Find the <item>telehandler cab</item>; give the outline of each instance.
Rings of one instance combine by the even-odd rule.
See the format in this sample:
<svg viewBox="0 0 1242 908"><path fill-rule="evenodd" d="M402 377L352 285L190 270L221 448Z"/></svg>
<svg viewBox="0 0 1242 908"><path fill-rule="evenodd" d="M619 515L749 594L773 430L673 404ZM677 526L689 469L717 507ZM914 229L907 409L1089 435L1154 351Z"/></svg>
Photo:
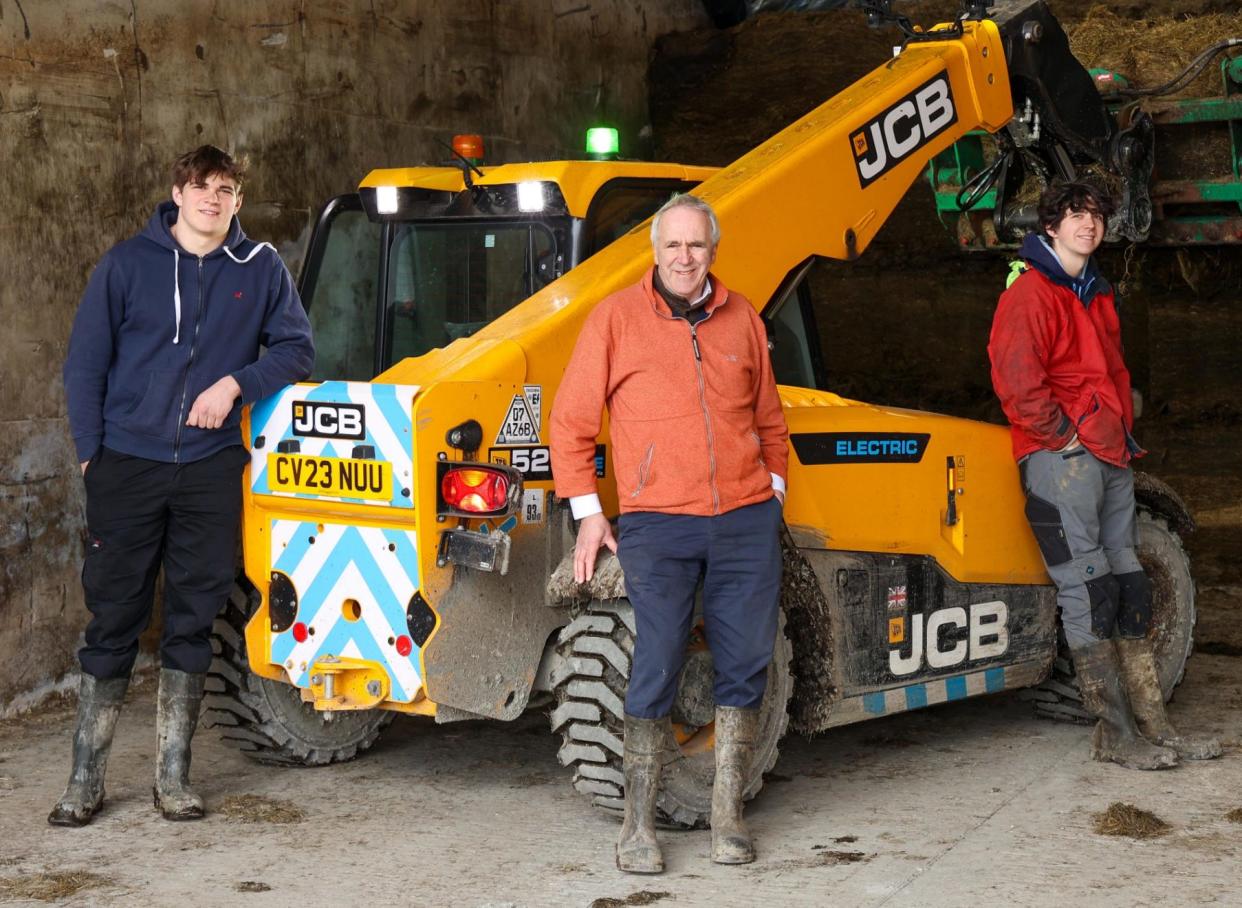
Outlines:
<svg viewBox="0 0 1242 908"><path fill-rule="evenodd" d="M908 25L901 53L728 167L721 169L611 159L487 165L472 141L459 142L453 165L379 170L323 208L300 281L320 352L315 378L253 405L243 428L253 456L245 479L244 556L247 577L218 623L208 718L256 759L322 765L364 751L398 712L451 721L482 717L509 721L545 702L576 788L608 811L623 807L620 728L635 627L616 559L604 559L589 588L572 583L573 526L565 503L554 498L547 443L548 414L583 319L601 298L638 280L651 261L647 218L672 192L691 190L714 205L724 228L718 274L761 307L791 434L783 612L747 794L758 790L789 724L805 733L986 693L1025 688L1045 713L1082 716L1071 667L1059 649L1055 596L1023 512L1023 499L1005 428L946 416L872 406L832 394L805 275L818 257L849 261L862 254L912 182L967 134L985 132L1006 166L962 164L971 184L1006 231L1021 221L1016 170L1035 182L1087 173L1108 183L1121 203L1109 235L1141 242L1151 230L1152 124L1140 103L1111 110L1042 0L968 4L963 19L922 32ZM1194 523L1172 489L1139 474L1140 557L1157 590L1153 634L1166 696L1180 679L1193 640L1194 584L1178 535ZM659 810L670 824L705 825L713 775L711 656L698 634L691 641L674 713L678 752L665 772ZM598 439L596 466L606 513L618 513L607 427ZM877 20L894 18L886 1L860 4ZM979 236L984 227L963 198L959 208Z"/></svg>

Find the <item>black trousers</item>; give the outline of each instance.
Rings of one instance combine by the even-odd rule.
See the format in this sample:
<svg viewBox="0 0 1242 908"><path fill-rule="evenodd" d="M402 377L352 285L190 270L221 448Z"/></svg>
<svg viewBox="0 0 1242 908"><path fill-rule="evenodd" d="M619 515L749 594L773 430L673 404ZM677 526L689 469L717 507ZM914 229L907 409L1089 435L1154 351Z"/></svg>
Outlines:
<svg viewBox="0 0 1242 908"><path fill-rule="evenodd" d="M151 621L156 576L162 561L165 577L161 661L163 667L194 673L205 672L211 663L210 629L226 600L236 573L237 537L241 504L241 471L249 455L239 444L193 463L177 464L153 461L101 448L86 469L88 543L82 576L86 604L92 615L78 657L83 671L100 679L129 676L138 653L138 638Z"/></svg>

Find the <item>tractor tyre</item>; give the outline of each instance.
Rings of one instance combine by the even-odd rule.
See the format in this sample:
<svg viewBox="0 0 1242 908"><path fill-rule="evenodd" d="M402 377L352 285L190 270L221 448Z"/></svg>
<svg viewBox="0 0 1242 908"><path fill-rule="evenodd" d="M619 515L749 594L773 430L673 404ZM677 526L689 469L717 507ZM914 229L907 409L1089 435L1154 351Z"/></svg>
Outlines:
<svg viewBox="0 0 1242 908"><path fill-rule="evenodd" d="M1183 677L1187 660L1192 650L1195 621L1195 586L1188 558L1178 535L1170 528L1166 519L1140 507L1137 514L1138 538L1137 555L1152 584L1153 596L1153 614L1148 636L1153 641L1158 672L1166 701L1171 698L1174 689ZM1088 724L1096 720L1083 708L1069 649L1062 633L1058 631L1058 650L1049 679L1023 693L1032 701L1037 714L1044 718Z"/></svg>
<svg viewBox="0 0 1242 908"><path fill-rule="evenodd" d="M552 678L557 703L551 714L552 730L561 733L560 762L573 770L574 789L590 797L593 804L620 819L624 809L623 747L624 703L635 637L635 618L629 600L592 601L561 633L556 647L561 661ZM663 764L656 822L667 828L705 828L709 822L715 768L713 675L710 654L696 629L679 682L672 717L674 742ZM788 704L793 691L790 642L785 636L782 616L760 713L758 740L745 794L748 800L761 789L764 774L776 764L779 742L788 727Z"/></svg>
<svg viewBox="0 0 1242 908"><path fill-rule="evenodd" d="M245 627L258 601L258 593L243 579L233 586L227 605L214 622L212 634L213 659L206 681L203 726L218 728L225 740L235 743L248 757L267 764L314 766L346 761L369 749L394 716L391 712L380 710L335 712L330 720L302 700L298 687L261 677L250 671L246 652Z"/></svg>

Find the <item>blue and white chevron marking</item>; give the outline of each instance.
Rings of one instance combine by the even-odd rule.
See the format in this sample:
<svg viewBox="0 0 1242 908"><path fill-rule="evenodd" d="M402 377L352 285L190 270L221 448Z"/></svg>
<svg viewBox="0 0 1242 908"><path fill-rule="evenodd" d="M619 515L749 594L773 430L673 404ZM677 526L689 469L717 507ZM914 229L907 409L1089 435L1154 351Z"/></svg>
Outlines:
<svg viewBox="0 0 1242 908"><path fill-rule="evenodd" d="M273 520L270 526L272 569L288 575L298 595L297 620L315 631L298 644L291 629L272 636L271 661L282 665L295 687L309 687L309 669L319 657L330 655L364 659L384 666L390 678L392 701L410 702L421 688L417 642L408 657L399 656L394 642L409 634L405 611L418 585L415 533L411 531L327 524L320 531L316 522ZM344 617L344 603L351 598L361 605L361 617L354 622Z"/></svg>
<svg viewBox="0 0 1242 908"><path fill-rule="evenodd" d="M360 503L409 509L413 507L412 486L412 401L419 386L330 381L314 387L293 385L254 404L251 410L251 486L253 493L294 498ZM267 456L276 451L280 441L297 439L303 455L348 458L354 445L365 444L374 446L377 459L390 462L393 472L393 495L389 501L323 496L300 492L273 491L267 480ZM360 404L365 408L365 438L361 440L341 440L298 435L292 430L293 406L296 401L311 401ZM261 448L255 443L261 437L263 441Z"/></svg>
<svg viewBox="0 0 1242 908"><path fill-rule="evenodd" d="M918 684L863 695L861 699L864 710L871 715L884 715L962 699L980 694L998 692L1006 689L1005 667L996 667L979 672L933 680Z"/></svg>

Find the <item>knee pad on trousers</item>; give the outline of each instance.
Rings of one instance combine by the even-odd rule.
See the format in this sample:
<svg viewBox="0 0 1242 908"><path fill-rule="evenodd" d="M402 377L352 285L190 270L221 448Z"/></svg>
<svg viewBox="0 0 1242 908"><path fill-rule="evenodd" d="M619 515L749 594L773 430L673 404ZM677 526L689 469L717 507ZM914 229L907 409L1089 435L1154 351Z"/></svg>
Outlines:
<svg viewBox="0 0 1242 908"><path fill-rule="evenodd" d="M1120 603L1117 615L1117 626L1119 635L1128 638L1138 638L1145 637L1151 622L1152 610L1152 591L1151 582L1142 570L1116 575L1120 596Z"/></svg>
<svg viewBox="0 0 1242 908"><path fill-rule="evenodd" d="M1113 637L1120 605L1120 586L1116 577L1110 573L1087 581L1085 585L1090 599L1092 630L1096 637L1104 641Z"/></svg>

